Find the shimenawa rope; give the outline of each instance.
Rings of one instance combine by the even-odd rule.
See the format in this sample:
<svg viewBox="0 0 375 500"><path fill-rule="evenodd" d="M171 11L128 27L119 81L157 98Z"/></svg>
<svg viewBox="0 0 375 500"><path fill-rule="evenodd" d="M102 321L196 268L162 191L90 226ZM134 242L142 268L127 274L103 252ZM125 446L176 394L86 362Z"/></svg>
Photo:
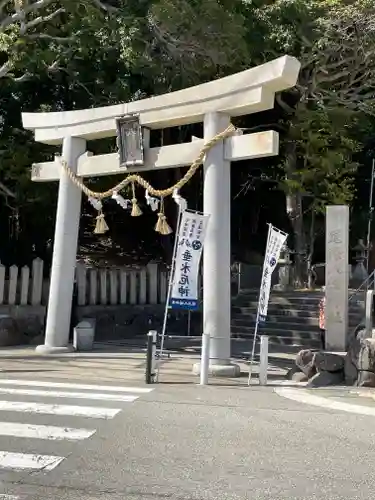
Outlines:
<svg viewBox="0 0 375 500"><path fill-rule="evenodd" d="M127 176L119 183L109 190L103 192L99 192L89 189L71 169L65 160L61 160L61 165L68 176L77 187L81 189L84 194L91 198L102 200L109 197L125 188L128 184L132 183L133 196L132 201L133 206L132 215L137 216L142 213L139 208L135 196L135 182L149 192L149 194L159 197L163 200L164 198L173 194L176 190L179 191L193 176L202 164L206 154L209 150L219 142L231 136L235 133L236 129L231 123L224 131L219 133L207 142L204 145L198 156L184 176L174 185L165 189L155 189L151 184L138 174L132 174ZM103 224L103 215L101 212L96 220L102 224L100 228L96 227L95 233L102 233L101 229L108 230L108 226ZM160 226L165 228L165 232L162 230L162 234L170 234L170 229L168 224L157 224L156 230L160 232ZM163 206L160 207L159 219L165 220Z"/></svg>

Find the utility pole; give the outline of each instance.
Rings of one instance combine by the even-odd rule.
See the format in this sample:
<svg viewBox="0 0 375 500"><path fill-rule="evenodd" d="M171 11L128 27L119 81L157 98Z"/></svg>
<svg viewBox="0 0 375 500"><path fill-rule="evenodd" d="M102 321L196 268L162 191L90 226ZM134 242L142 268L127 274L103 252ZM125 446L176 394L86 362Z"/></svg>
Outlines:
<svg viewBox="0 0 375 500"><path fill-rule="evenodd" d="M367 240L367 253L366 264L367 272L369 272L369 258L370 254L371 234L371 228L373 209L374 211L373 204L373 192L374 186L375 164L375 159L373 159L372 162L371 178L369 198L369 208L368 217Z"/></svg>

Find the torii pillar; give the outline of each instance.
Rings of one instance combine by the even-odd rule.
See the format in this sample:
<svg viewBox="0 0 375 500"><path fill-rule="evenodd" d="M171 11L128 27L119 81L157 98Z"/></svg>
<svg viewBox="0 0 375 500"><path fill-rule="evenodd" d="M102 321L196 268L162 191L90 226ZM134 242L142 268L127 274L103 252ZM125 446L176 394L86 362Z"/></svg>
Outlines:
<svg viewBox="0 0 375 500"><path fill-rule="evenodd" d="M273 109L275 93L295 86L301 65L294 57L284 56L273 61L228 77L179 91L138 101L118 105L86 110L51 113L23 113L24 128L34 131L36 140L44 143L63 145L63 156L79 177L119 174L188 166L195 160L206 141L227 128L232 118L266 110ZM230 162L277 155L279 149L278 134L272 130L253 134L233 136L216 145L207 153L204 163L204 212L210 215L204 249L204 289L203 322L204 332L210 334L210 372L219 376L235 376L239 374L239 368L231 363L230 338L231 291L230 218ZM60 181L50 293L45 341L44 345L37 348L45 353L68 350L69 329L79 217L80 194L55 161L36 164L32 170L32 179L36 181ZM141 126L157 129L200 122L204 122L204 138L189 143L146 149L144 166L121 169L118 153L95 156L85 152L85 141L116 135L116 117L138 114Z"/></svg>

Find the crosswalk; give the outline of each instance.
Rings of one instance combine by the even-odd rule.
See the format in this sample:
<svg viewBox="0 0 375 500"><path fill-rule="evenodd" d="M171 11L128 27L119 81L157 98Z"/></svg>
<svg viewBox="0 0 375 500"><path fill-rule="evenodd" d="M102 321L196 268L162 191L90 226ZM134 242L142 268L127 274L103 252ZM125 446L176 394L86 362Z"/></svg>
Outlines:
<svg viewBox="0 0 375 500"><path fill-rule="evenodd" d="M51 471L65 460L66 456L43 454L43 443L47 441L63 441L74 443L88 439L94 435L97 430L95 424L96 420L107 420L115 418L125 408L127 403L131 403L137 400L141 396L151 392L151 388L85 384L44 380L10 379L0 378L0 471ZM33 440L41 454L22 453L18 450L23 440ZM65 426L63 417L67 417L69 423L77 421L77 426ZM18 497L0 494L0 500L4 499L11 500ZM13 441L11 437L18 442L16 450L9 449ZM19 422L21 414L25 414L27 422ZM3 449L2 438L6 438L6 449ZM44 419L43 423L38 422L38 418ZM49 424L45 425L47 419Z"/></svg>

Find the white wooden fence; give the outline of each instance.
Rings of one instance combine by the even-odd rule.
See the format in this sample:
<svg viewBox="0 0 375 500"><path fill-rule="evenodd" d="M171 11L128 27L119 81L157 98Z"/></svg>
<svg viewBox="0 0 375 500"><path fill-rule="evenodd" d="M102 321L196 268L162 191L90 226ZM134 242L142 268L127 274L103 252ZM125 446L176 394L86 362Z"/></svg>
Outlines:
<svg viewBox="0 0 375 500"><path fill-rule="evenodd" d="M78 306L131 305L162 304L166 301L168 282L168 272L164 267L152 262L145 267L137 269L129 267L109 268L91 268L77 261L76 274L76 280L77 302ZM44 262L36 257L30 268L26 266L20 268L14 265L8 268L0 264L0 306L31 306L48 305L49 280L47 276L44 280L43 275Z"/></svg>
<svg viewBox="0 0 375 500"><path fill-rule="evenodd" d="M158 264L151 264L138 270L126 268L94 269L87 268L84 264L77 263L76 274L77 291L78 295L77 300L79 306L92 305L119 305L156 304L165 302L167 293L167 271L161 270Z"/></svg>
<svg viewBox="0 0 375 500"><path fill-rule="evenodd" d="M38 306L42 304L43 284L43 270L44 264L41 259L36 258L32 264L31 269L27 266L20 268L14 265L7 269L0 263L0 305L8 305L12 306L17 305L27 305Z"/></svg>
<svg viewBox="0 0 375 500"><path fill-rule="evenodd" d="M125 268L89 268L77 261L76 274L77 299L79 306L94 305L135 305L164 303L166 299L168 274L166 270L157 264L151 264L141 269ZM0 264L0 305L19 306L33 306L46 305L48 300L49 279L43 279L44 262L38 258L33 261L31 269L27 266L20 268L14 265L8 268Z"/></svg>

